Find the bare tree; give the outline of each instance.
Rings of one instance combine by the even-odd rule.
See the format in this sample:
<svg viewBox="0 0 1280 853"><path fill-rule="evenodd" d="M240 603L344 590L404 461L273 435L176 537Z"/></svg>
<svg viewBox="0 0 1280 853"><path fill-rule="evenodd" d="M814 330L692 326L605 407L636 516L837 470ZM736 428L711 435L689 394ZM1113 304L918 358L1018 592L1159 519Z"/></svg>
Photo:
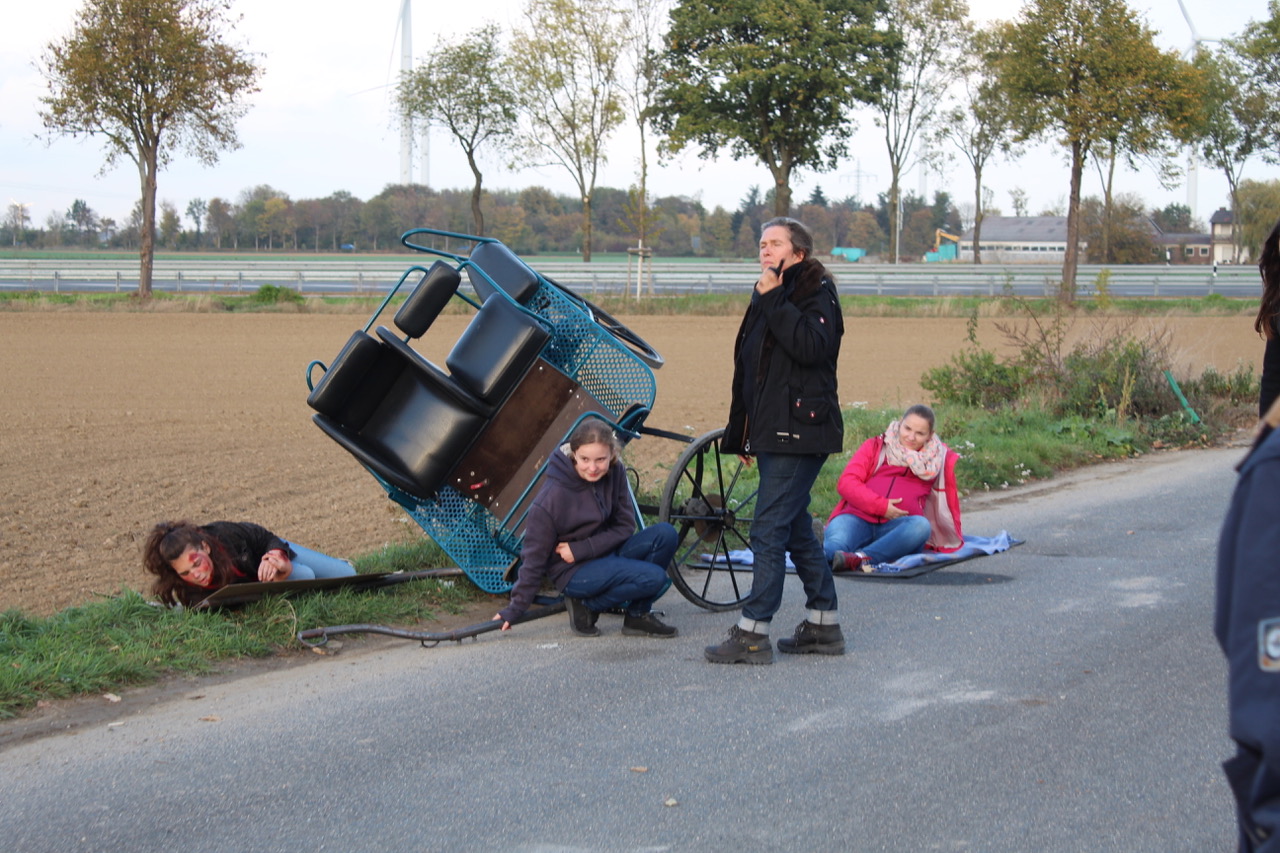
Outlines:
<svg viewBox="0 0 1280 853"><path fill-rule="evenodd" d="M888 64L888 82L875 103L876 124L882 128L890 165L889 216L894 264L898 262L900 251L900 177L919 159L915 145L917 138L938 112L948 87L959 71L959 62L968 37L967 4L962 0L890 0L889 28L901 38L901 47Z"/></svg>
<svg viewBox="0 0 1280 853"><path fill-rule="evenodd" d="M986 37L983 33L976 33L970 43L972 47L959 67L962 85L958 98L950 108L943 110L935 130L936 140L949 142L968 162L974 175L973 252L975 265L981 264L981 226L986 213L988 193L983 186L983 175L986 166L997 153L1016 157L1020 150L1012 141L1012 127L998 88L998 80L993 77L987 64L981 61L982 47ZM1025 193L1021 205L1025 208Z"/></svg>
<svg viewBox="0 0 1280 853"><path fill-rule="evenodd" d="M397 92L401 116L420 117L431 124L447 129L463 150L474 177L471 208L475 234L482 236L486 232L481 204L483 178L476 157L482 147L500 147L516 128L517 118L515 95L506 77L499 41L500 31L495 24L487 24L467 34L456 42L439 41L431 58L401 78Z"/></svg>

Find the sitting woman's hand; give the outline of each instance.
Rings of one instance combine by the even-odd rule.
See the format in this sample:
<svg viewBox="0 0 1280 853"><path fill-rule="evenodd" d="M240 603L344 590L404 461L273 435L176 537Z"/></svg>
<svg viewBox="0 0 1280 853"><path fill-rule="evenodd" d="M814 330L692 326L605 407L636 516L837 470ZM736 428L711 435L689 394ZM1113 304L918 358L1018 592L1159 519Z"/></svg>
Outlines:
<svg viewBox="0 0 1280 853"><path fill-rule="evenodd" d="M560 558L566 563L572 564L574 561L574 556L569 544L565 542L561 542L557 544L555 551Z"/></svg>
<svg viewBox="0 0 1280 853"><path fill-rule="evenodd" d="M496 614L492 617L491 621L502 621L503 623L500 630L503 631L507 631L511 629L511 625L509 621L503 620L502 614Z"/></svg>
<svg viewBox="0 0 1280 853"><path fill-rule="evenodd" d="M884 515L887 520L895 519L909 514L908 512L899 508L898 505L902 499L900 498L889 499Z"/></svg>

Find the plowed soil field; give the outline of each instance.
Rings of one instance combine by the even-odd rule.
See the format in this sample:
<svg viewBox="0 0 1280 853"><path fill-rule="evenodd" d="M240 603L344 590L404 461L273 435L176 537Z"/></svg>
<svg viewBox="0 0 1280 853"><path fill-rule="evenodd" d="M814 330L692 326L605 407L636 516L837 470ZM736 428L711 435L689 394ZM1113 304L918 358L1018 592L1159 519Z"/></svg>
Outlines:
<svg viewBox="0 0 1280 853"><path fill-rule="evenodd" d="M0 312L0 611L15 607L37 616L148 583L140 565L140 543L153 522L166 518L253 520L311 548L351 557L422 534L361 467L311 423L303 370L312 359L329 360L365 316L303 313L95 313L79 311ZM651 426L695 435L722 426L727 407L730 356L737 317L620 317L665 356ZM965 319L849 318L841 365L841 402L899 406L921 399L920 375L965 346ZM1169 318L1146 322L1169 330L1176 368L1232 370L1240 360L1260 364L1262 348L1247 317ZM681 447L673 442L648 437L628 448L629 459L644 475L659 481ZM440 351L426 350L438 361L458 334L464 318L446 316L429 332ZM981 340L992 343L1000 338L984 323Z"/></svg>

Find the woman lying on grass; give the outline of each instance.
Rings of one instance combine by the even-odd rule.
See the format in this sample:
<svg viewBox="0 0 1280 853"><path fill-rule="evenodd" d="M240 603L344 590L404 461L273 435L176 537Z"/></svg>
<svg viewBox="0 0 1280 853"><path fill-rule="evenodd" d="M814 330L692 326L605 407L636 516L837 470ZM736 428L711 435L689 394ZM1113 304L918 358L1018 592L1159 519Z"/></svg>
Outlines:
<svg viewBox="0 0 1280 853"><path fill-rule="evenodd" d="M151 590L164 604L189 606L207 597L211 592L229 584L354 576L355 570L348 562L290 543L255 523L221 521L199 526L187 521L166 521L155 525L144 544L143 558L145 570L157 577Z"/></svg>

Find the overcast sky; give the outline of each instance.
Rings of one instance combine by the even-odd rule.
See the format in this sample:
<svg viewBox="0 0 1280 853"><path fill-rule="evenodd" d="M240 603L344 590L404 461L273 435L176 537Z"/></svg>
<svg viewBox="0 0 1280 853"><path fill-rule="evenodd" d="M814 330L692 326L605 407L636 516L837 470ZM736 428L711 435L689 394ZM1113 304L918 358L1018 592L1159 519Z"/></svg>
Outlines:
<svg viewBox="0 0 1280 853"><path fill-rule="evenodd" d="M400 177L400 135L392 116L391 91L399 69L398 19L401 0L312 0L303 4L240 0L235 9L244 16L232 39L258 55L264 71L259 92L238 127L243 148L222 154L218 164L209 168L181 155L159 177L159 198L173 202L182 213L192 198L237 198L243 190L266 183L295 199L323 197L341 189L367 200ZM9 0L0 29L0 206L13 201L28 204L32 223L41 228L51 212L62 214L80 197L99 214L124 222L139 195L137 171L128 159L101 176L102 146L97 140L42 140L37 110L45 85L34 65L44 45L68 35L81 0L46 0L22 4ZM751 161L703 160L691 152L664 163L650 157L653 194L697 196L707 207L736 208L750 186L770 187L768 169ZM793 196L802 201L817 184L830 199L858 194L869 202L888 187L889 174L883 140L866 109L857 113L858 129L847 160L831 173L797 172L793 178ZM1057 149L1042 145L1018 161L989 168L986 183L994 192L994 204L1011 215L1010 189L1026 191L1033 214L1049 206L1064 206L1069 183L1066 161ZM446 22L431 13L445 4L416 0L413 10L414 55L423 56L441 36L451 37L491 20L508 27L519 23L520 0L469 0L461 16L453 6ZM1183 0L1203 39L1237 35L1249 20L1266 16L1265 0ZM439 188L471 188L470 171L443 131L431 133L425 180L421 152L414 155L413 180ZM1161 47L1184 50L1193 38L1175 0L1130 0L1158 34ZM483 162L486 186L495 189L541 185L561 193L577 193L563 169L508 171L500 159ZM615 133L598 186L626 187L635 182L638 144L629 125ZM949 190L957 203L972 199L972 174L957 161L943 175L910 173L902 179L905 191ZM1186 186L1164 191L1151 175L1128 172L1117 176L1117 190L1141 193L1150 207L1189 202ZM1225 179L1201 166L1194 214L1202 220L1227 203ZM1017 16L1019 0L970 0L971 18L980 23ZM1245 169L1245 178L1276 179L1280 170L1255 161ZM1085 195L1100 195L1098 174L1090 168L1085 177Z"/></svg>

